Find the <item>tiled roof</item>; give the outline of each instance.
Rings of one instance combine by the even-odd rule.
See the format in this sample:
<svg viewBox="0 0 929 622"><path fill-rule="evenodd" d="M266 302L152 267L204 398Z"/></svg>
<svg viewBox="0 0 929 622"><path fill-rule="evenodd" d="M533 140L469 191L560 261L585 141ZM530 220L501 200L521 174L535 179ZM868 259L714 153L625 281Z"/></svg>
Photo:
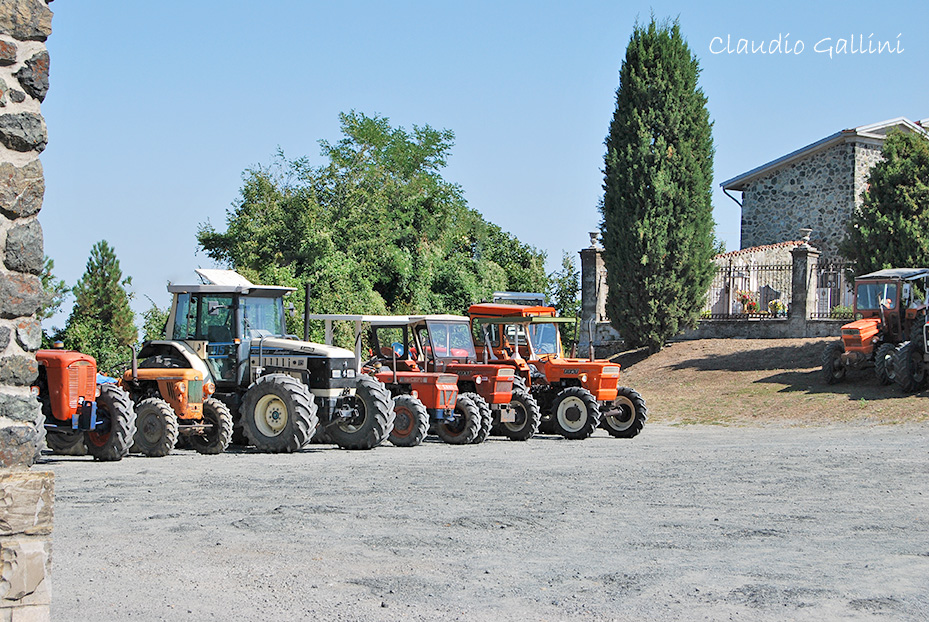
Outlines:
<svg viewBox="0 0 929 622"><path fill-rule="evenodd" d="M716 255L714 259L732 258L757 252L780 248L791 248L803 244L803 240L798 240L796 241L787 241L774 244L757 246L731 251Z"/></svg>

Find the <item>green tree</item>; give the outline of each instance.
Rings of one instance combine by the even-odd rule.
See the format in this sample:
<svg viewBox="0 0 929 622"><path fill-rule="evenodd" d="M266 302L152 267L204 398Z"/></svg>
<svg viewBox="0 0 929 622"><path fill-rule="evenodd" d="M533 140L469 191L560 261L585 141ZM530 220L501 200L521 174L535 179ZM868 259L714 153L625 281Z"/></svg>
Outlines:
<svg viewBox="0 0 929 622"><path fill-rule="evenodd" d="M246 170L239 200L227 214L225 231L218 231L208 223L199 226L198 242L207 255L258 282L298 287L292 299L298 312L288 325L289 330L302 336L303 286L308 282L311 288L310 311L352 313L464 312L469 304L502 289L545 288L544 254L488 222L467 206L461 188L441 177L455 137L451 131L414 126L412 131L390 126L389 119L352 112L340 116L343 138L335 143L320 141L324 164L312 167L306 158L287 160L279 153L273 165ZM313 339L321 339L321 327L312 326Z"/></svg>
<svg viewBox="0 0 929 622"><path fill-rule="evenodd" d="M606 143L603 199L601 205L604 254L609 290L605 306L611 321L630 347L646 346L653 352L686 327L695 326L713 275L714 238L711 200L713 144L705 94L698 88L699 64L682 37L677 21L658 24L653 17L647 26L636 25L622 63L614 113Z"/></svg>
<svg viewBox="0 0 929 622"><path fill-rule="evenodd" d="M54 268L54 261L46 255L44 258L43 270L40 276L43 290L45 294L45 300L43 304L37 312L37 319L42 320L48 319L57 313L70 291L63 280L56 277L53 272Z"/></svg>
<svg viewBox="0 0 929 622"><path fill-rule="evenodd" d="M64 343L67 348L81 351L96 357L98 368L109 374L118 370L119 363L128 359L128 347L137 340L134 313L129 306L130 296L126 289L131 283L131 277L124 278L114 249L103 239L92 248L84 273L72 290L75 297L75 303L64 329L57 335Z"/></svg>
<svg viewBox="0 0 929 622"><path fill-rule="evenodd" d="M840 254L856 263L855 273L862 274L888 268L924 266L929 258L929 142L923 134L895 131L889 134L883 145L883 160L875 164L870 171L867 190L862 195L862 204L854 212L848 226L846 237L840 245Z"/></svg>
<svg viewBox="0 0 929 622"><path fill-rule="evenodd" d="M151 305L148 309L142 312L143 326L142 324L143 341L160 340L165 339L166 331L166 326L169 315L169 308L161 308L149 297Z"/></svg>
<svg viewBox="0 0 929 622"><path fill-rule="evenodd" d="M580 290L580 273L575 263L573 253L563 252L561 268L548 275L549 283L547 291L547 297L551 305L557 309L561 317L578 318L581 309ZM561 324L560 328L563 345L566 352L570 352L575 344L577 336L578 322L572 324Z"/></svg>

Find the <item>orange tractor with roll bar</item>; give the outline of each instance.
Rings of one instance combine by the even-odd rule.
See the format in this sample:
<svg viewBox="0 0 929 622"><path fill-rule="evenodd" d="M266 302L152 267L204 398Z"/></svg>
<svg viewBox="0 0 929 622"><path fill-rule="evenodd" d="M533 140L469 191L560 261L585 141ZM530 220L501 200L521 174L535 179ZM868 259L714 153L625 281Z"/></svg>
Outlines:
<svg viewBox="0 0 929 622"><path fill-rule="evenodd" d="M901 368L898 384L908 389L912 384L914 375L910 340L922 343L923 326L926 322L926 293L929 268L899 268L882 270L855 277L854 321L841 326L841 341L829 343L822 353L822 378L828 385L843 381L849 369L856 370L874 366L879 383L889 384L895 380L897 368Z"/></svg>
<svg viewBox="0 0 929 622"><path fill-rule="evenodd" d="M491 362L506 362L513 365L541 407L543 431L557 433L569 439L583 439L591 435L599 424L611 435L620 438L632 438L640 433L647 418L647 407L641 395L631 388L619 386L620 366L610 361L569 358L564 357L558 324L576 322L570 318L559 318L553 306L481 303L468 308L474 340L483 350L484 360Z"/></svg>

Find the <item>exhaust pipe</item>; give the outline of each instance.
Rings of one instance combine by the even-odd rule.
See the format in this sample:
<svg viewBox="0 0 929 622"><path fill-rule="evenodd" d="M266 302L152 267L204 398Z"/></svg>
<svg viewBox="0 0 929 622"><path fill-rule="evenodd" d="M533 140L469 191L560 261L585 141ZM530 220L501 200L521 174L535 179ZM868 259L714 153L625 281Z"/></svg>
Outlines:
<svg viewBox="0 0 929 622"><path fill-rule="evenodd" d="M138 365L137 354L135 345L131 346L132 355L131 362L132 378L133 382L138 382Z"/></svg>
<svg viewBox="0 0 929 622"><path fill-rule="evenodd" d="M308 281L305 285L305 294L304 327L304 341L309 342L309 322L310 308L309 304L310 300L310 284Z"/></svg>

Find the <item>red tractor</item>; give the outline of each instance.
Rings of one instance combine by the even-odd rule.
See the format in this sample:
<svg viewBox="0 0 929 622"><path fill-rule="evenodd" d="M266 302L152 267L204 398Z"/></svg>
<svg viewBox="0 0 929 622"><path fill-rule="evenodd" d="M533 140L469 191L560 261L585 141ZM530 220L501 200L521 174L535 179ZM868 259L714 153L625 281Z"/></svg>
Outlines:
<svg viewBox="0 0 929 622"><path fill-rule="evenodd" d="M387 439L396 446L417 446L423 441L430 430L446 443L460 445L481 442L482 416L479 408L472 396L459 394L457 376L444 372L423 370L415 364L409 339L408 316L349 315L341 314L311 314L306 318L326 321L326 343L332 345L332 321L348 321L354 323L356 350L360 369L385 385L393 397L394 422ZM364 324L369 326L370 357L362 364L360 357Z"/></svg>
<svg viewBox="0 0 929 622"><path fill-rule="evenodd" d="M96 361L92 356L68 350L40 350L36 353L39 369L36 389L45 419L46 444L54 453L74 455L91 454L97 461L119 461L128 454L135 431L135 415L129 395L114 383L98 384Z"/></svg>
<svg viewBox="0 0 929 622"><path fill-rule="evenodd" d="M539 403L542 413L541 430L556 433L570 439L583 439L591 435L600 424L614 437L631 438L640 433L647 417L647 408L643 397L632 388L618 386L620 365L604 360L588 360L564 357L558 324L575 320L557 317L557 312L552 306L482 303L469 308L474 339L484 351L484 360L493 363L505 362L514 366L525 384Z"/></svg>
<svg viewBox="0 0 929 622"><path fill-rule="evenodd" d="M874 367L877 377L882 384L889 384L895 380L895 358L901 361L900 368L905 368L911 355L909 349L901 356L896 353L898 347L911 339L920 341L926 314L926 281L929 276L929 268L903 268L882 270L857 277L855 283L854 320L841 328L842 340L827 345L822 354L822 378L829 385L844 380L848 370ZM905 370L899 381L903 386L913 375Z"/></svg>

